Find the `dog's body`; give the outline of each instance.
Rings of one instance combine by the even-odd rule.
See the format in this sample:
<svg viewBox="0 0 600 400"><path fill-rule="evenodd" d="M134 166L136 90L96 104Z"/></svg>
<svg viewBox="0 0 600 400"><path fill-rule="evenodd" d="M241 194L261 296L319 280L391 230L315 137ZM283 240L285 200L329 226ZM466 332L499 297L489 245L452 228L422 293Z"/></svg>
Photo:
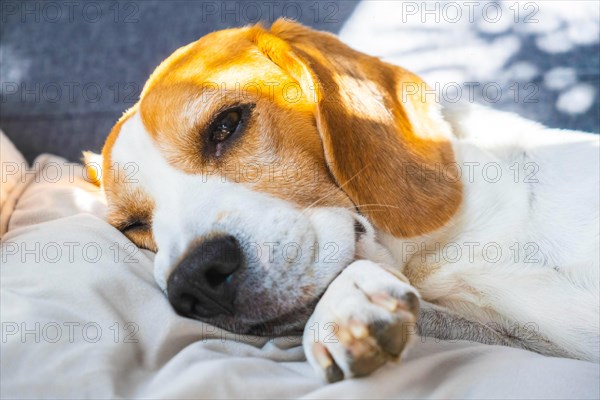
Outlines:
<svg viewBox="0 0 600 400"><path fill-rule="evenodd" d="M517 116L480 107L446 108L444 114L456 136L453 147L462 170L465 196L462 209L448 226L423 238L405 240L388 237L384 240L391 251L405 260L403 271L425 300L441 305L472 321L477 321L507 332L530 331L526 346L537 349L559 347L572 357L598 361L599 258L598 248L599 234L598 188L599 182L599 142L597 136L570 131L552 130Z"/></svg>
<svg viewBox="0 0 600 400"><path fill-rule="evenodd" d="M330 380L366 374L400 354L414 330L420 296L429 303L421 312L421 331L439 337L449 337L448 332L437 332L450 318L458 328L453 337L516 345L544 353L598 361L599 318L599 142L597 136L551 130L509 114L474 107L443 110L427 98L422 81L411 73L349 49L332 36L279 20L269 32L258 26L214 33L179 50L159 67L147 83L139 103L126 113L110 134L103 151L103 184L110 206L110 220L138 245L156 250L155 278L179 313L233 330L255 334L303 332L308 361ZM289 180L290 165L297 173Z"/></svg>

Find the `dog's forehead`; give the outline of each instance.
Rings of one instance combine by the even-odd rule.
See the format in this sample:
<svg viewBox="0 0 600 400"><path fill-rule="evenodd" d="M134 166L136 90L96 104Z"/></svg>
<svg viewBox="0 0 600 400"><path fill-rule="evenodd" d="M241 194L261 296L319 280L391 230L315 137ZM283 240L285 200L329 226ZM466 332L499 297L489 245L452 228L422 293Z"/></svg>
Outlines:
<svg viewBox="0 0 600 400"><path fill-rule="evenodd" d="M152 74L145 86L142 96L156 84L166 79L170 80L189 79L203 79L205 73L222 69L230 65L243 64L243 56L252 56L247 51L255 46L253 38L258 28L250 27L224 30L211 33L204 36L198 40L178 49L163 61Z"/></svg>
<svg viewBox="0 0 600 400"><path fill-rule="evenodd" d="M277 70L272 63L261 52L257 47L256 36L263 29L257 25L253 27L230 29L211 33L188 45L180 48L164 60L154 71L146 83L141 95L141 100L156 94L177 94L174 88L188 86L195 90L208 88L212 90L214 84L218 85L227 84L243 84L249 81L271 80L273 71Z"/></svg>

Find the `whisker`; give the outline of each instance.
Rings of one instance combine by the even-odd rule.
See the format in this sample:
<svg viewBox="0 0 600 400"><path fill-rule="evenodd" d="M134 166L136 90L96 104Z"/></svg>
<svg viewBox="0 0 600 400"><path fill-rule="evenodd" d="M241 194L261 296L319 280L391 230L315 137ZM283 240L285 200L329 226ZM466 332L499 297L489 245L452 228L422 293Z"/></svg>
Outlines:
<svg viewBox="0 0 600 400"><path fill-rule="evenodd" d="M337 186L331 189L324 195L309 205L303 210L301 215L308 210L314 207L314 205L320 202L330 196L334 193L338 191L337 190L342 188L353 180L369 166L369 164L367 164L349 179L346 182L339 186Z"/></svg>

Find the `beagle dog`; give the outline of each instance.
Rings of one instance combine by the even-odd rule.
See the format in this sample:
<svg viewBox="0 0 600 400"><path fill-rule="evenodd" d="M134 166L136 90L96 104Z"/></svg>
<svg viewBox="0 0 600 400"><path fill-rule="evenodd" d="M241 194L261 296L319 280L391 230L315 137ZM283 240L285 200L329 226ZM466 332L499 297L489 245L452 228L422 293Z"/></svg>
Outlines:
<svg viewBox="0 0 600 400"><path fill-rule="evenodd" d="M418 334L450 338L448 321L452 321L455 338L514 345L546 354L599 361L599 136L549 129L514 115L474 106L442 107L419 76L347 47L331 34L315 31L293 22L278 19L269 30L260 25L217 31L181 48L160 64L148 80L138 102L115 124L103 148L100 180L109 204L109 221L135 244L156 252L154 271L156 281L178 313L240 334L283 335L301 332L308 362L328 381L365 375L401 355L407 343Z"/></svg>

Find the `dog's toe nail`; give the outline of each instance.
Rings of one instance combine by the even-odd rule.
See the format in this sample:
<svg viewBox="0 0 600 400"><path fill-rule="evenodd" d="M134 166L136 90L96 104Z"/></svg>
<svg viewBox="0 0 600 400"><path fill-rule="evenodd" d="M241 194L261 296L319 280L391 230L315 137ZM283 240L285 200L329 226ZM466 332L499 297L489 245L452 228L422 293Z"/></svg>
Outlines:
<svg viewBox="0 0 600 400"><path fill-rule="evenodd" d="M315 357L320 366L324 369L326 369L334 362L329 354L329 353L325 347L325 346L320 343L316 343L315 345L314 352Z"/></svg>
<svg viewBox="0 0 600 400"><path fill-rule="evenodd" d="M356 319L351 319L349 323L349 328L354 338L358 339L358 340L366 338L369 334L369 332L368 328L365 324L360 321Z"/></svg>
<svg viewBox="0 0 600 400"><path fill-rule="evenodd" d="M330 383L336 382L342 380L344 376L342 371L335 362L324 345L320 343L316 343L314 350L314 354L317 361L321 367L324 371L326 380Z"/></svg>
<svg viewBox="0 0 600 400"><path fill-rule="evenodd" d="M370 296L371 302L380 306L392 312L396 311L399 306L399 302L394 298L385 294L380 293Z"/></svg>
<svg viewBox="0 0 600 400"><path fill-rule="evenodd" d="M330 383L334 383L343 380L344 376L342 370L334 363L332 363L325 371L327 381Z"/></svg>
<svg viewBox="0 0 600 400"><path fill-rule="evenodd" d="M407 292L405 296L405 301L408 307L408 311L413 312L411 313L417 314L419 309L419 298L414 293L410 292Z"/></svg>
<svg viewBox="0 0 600 400"><path fill-rule="evenodd" d="M340 326L337 331L336 335L339 340L343 345L347 346L355 342L355 337L354 337L350 328L344 326Z"/></svg>

